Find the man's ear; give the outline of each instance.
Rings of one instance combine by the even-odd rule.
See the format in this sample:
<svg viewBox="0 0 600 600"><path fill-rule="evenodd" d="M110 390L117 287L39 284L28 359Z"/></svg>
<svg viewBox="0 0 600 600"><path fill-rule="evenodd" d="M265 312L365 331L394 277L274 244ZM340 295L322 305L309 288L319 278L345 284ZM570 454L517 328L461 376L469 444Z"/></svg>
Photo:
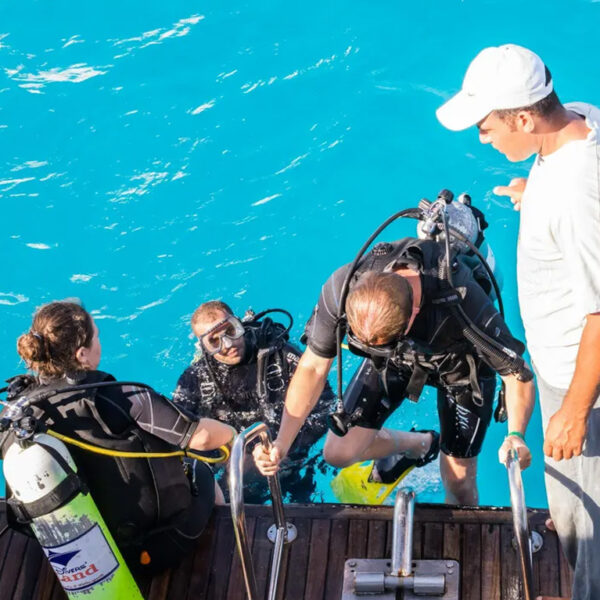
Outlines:
<svg viewBox="0 0 600 600"><path fill-rule="evenodd" d="M535 129L535 122L531 113L527 111L520 111L516 117L516 121L517 129L525 133L533 133Z"/></svg>

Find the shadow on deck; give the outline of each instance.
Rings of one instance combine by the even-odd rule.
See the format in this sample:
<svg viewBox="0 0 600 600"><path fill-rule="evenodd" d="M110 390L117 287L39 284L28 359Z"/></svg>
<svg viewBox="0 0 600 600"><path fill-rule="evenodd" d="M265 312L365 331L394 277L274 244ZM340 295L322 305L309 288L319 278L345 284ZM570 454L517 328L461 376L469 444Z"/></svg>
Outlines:
<svg viewBox="0 0 600 600"><path fill-rule="evenodd" d="M297 526L298 537L284 554L280 597L289 600L339 600L341 596L344 562L348 558L390 558L392 507L363 507L325 504L321 505L286 505L286 517ZM446 558L461 561L461 600L518 600L521 596L517 555L511 544L512 526L510 510L492 508L464 509L441 505L416 505L413 558L432 559ZM179 567L142 583L141 587L145 597L152 600L241 600L245 598L243 579L236 550L233 528L228 507L219 507L201 538L194 554L186 558ZM5 531L0 537L0 600L62 600L66 597L36 542L11 531ZM543 535L544 547L534 555L534 588L537 593L560 596L570 594L571 575L555 534L546 530L544 522L548 515L546 511L530 510L529 516L530 527ZM263 506L247 506L246 515L261 598L265 596L268 582L272 544L266 539L266 531L272 523L271 508ZM4 523L4 514L0 514L0 523Z"/></svg>

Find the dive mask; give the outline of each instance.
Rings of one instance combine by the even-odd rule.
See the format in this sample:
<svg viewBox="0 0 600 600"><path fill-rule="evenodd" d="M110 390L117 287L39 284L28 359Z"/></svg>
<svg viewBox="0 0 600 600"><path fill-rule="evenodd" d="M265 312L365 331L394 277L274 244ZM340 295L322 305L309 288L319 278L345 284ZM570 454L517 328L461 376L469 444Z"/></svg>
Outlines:
<svg viewBox="0 0 600 600"><path fill-rule="evenodd" d="M355 354L368 358L374 357L392 358L396 352L401 338L395 338L391 341L384 344L376 345L370 345L366 344L353 335L350 329L347 333L348 348Z"/></svg>
<svg viewBox="0 0 600 600"><path fill-rule="evenodd" d="M203 347L209 355L213 356L223 350L232 346L234 341L242 337L245 332L244 326L237 317L230 315L215 325L205 333L199 337Z"/></svg>

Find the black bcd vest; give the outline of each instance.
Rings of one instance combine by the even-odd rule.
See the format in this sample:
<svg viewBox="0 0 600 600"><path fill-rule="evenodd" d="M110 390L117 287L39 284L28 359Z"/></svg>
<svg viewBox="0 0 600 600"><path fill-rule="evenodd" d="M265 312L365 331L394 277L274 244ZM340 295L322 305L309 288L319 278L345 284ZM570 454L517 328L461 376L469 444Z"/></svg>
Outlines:
<svg viewBox="0 0 600 600"><path fill-rule="evenodd" d="M108 457L66 444L78 468L78 474L82 477L117 543L124 546L137 543L158 528L168 527L170 522L182 516L191 507L192 497L190 485L184 471L180 457L158 458L138 458ZM132 452L170 452L178 449L141 429L132 418L122 431L115 432L109 427L110 411L118 409L108 400L101 398L103 389L58 393L33 403L34 416L43 426L92 445L117 451ZM64 378L48 384L34 383L22 393L32 397L69 386ZM99 371L91 371L77 384L114 381L112 375ZM0 438L0 452L3 457L15 436L9 431Z"/></svg>

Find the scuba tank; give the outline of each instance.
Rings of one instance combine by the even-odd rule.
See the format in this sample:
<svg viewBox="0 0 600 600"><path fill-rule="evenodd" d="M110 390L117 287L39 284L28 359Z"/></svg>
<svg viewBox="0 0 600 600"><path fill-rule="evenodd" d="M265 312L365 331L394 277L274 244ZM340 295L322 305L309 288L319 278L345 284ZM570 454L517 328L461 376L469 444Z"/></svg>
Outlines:
<svg viewBox="0 0 600 600"><path fill-rule="evenodd" d="M142 596L94 501L82 480L77 474L77 468L66 446L59 440L46 434L40 433L19 439L19 433L27 430L17 430L17 441L8 448L3 465L5 479L12 492L12 496L7 502L21 524L30 524L31 528L69 598L84 598L84 594L89 594L96 600L126 599L141 600Z"/></svg>
<svg viewBox="0 0 600 600"><path fill-rule="evenodd" d="M482 212L473 206L470 195L464 193L459 195L455 200L451 191L443 190L438 197L438 200L444 200L448 226L459 233L478 249L483 258L490 268L498 283L498 287L502 289L503 278L493 252L482 232L489 226ZM433 203L423 199L419 204L419 208L429 215L430 219L419 221L416 228L419 239L436 239L442 242L445 238L445 232L436 227ZM472 251L467 242L460 239L451 233L449 237L451 247L457 251L459 259L474 271L482 267L480 258ZM494 289L483 284L492 300L498 299ZM482 278L478 278L475 271L474 276L481 282ZM446 196L443 192L447 192Z"/></svg>

